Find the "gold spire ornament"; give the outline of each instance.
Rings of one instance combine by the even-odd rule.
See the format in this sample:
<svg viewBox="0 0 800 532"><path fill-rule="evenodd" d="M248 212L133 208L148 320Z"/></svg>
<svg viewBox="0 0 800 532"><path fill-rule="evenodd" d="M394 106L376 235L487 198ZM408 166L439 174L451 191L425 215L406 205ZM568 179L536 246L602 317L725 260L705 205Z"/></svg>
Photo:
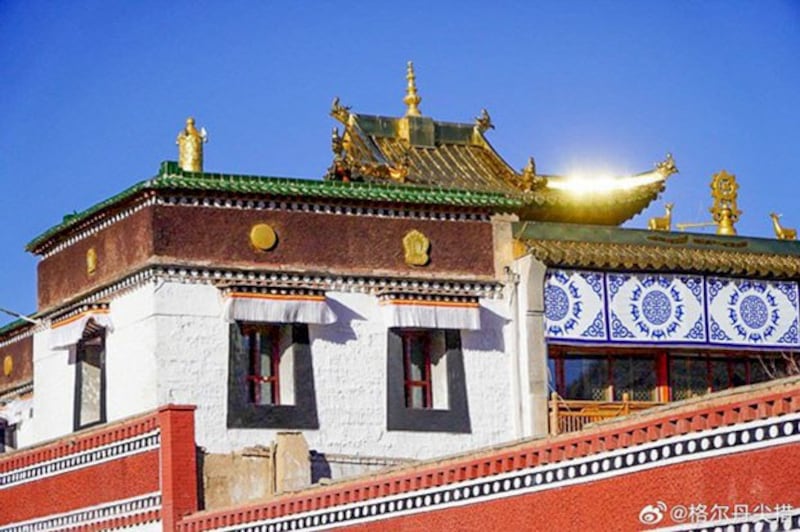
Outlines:
<svg viewBox="0 0 800 532"><path fill-rule="evenodd" d="M738 209L737 203L739 186L735 179L735 175L729 173L724 169L714 175L711 183L712 197L714 201L713 205L709 210L712 214L714 222L718 225L716 233L720 235L737 235L734 225L738 220L743 211Z"/></svg>
<svg viewBox="0 0 800 532"><path fill-rule="evenodd" d="M180 168L185 171L192 172L203 172L203 143L207 143L208 137L205 127L198 131L195 126L194 118L190 117L186 121L186 126L177 136L176 143L179 148L179 158L178 163Z"/></svg>
<svg viewBox="0 0 800 532"><path fill-rule="evenodd" d="M523 192L529 192L544 187L547 183L547 179L544 177L536 174L536 166L534 158L531 156L522 171L520 179Z"/></svg>
<svg viewBox="0 0 800 532"><path fill-rule="evenodd" d="M411 116L421 116L421 113L418 107L422 100L417 91L415 80L416 78L412 61L408 61L407 66L407 73L406 77L407 81L407 86L406 95L403 100L407 107L405 115L406 117Z"/></svg>

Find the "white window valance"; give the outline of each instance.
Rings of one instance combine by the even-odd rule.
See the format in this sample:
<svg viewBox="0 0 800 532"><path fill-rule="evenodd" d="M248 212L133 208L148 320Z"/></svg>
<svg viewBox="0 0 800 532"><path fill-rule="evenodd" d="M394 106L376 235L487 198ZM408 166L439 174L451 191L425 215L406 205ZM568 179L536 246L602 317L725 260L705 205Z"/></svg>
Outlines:
<svg viewBox="0 0 800 532"><path fill-rule="evenodd" d="M387 327L416 327L442 329L475 330L480 328L480 307L477 301L447 301L425 300L403 297L383 300L380 303L384 321Z"/></svg>
<svg viewBox="0 0 800 532"><path fill-rule="evenodd" d="M240 321L282 323L330 324L336 322L336 316L326 303L324 295L255 293L251 292L230 292L224 296L223 317L228 322Z"/></svg>
<svg viewBox="0 0 800 532"><path fill-rule="evenodd" d="M82 338L87 326L91 325L108 330L113 330L111 319L107 309L94 309L89 311L83 312L72 317L56 323L52 325L50 336L50 345L51 349L67 349L76 344Z"/></svg>

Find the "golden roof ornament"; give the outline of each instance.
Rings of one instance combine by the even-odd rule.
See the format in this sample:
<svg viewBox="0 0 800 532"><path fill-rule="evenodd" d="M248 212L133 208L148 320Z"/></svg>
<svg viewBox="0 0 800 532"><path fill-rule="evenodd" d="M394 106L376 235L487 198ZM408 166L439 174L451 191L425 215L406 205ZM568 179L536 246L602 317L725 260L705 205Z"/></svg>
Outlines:
<svg viewBox="0 0 800 532"><path fill-rule="evenodd" d="M488 111L484 108L479 116L475 118L475 126L481 134L490 129L494 129L495 127L492 122Z"/></svg>
<svg viewBox="0 0 800 532"><path fill-rule="evenodd" d="M795 228L782 227L780 220L781 214L770 213L770 218L771 216L774 231L777 239L782 240L796 240L797 236L797 232Z"/></svg>
<svg viewBox="0 0 800 532"><path fill-rule="evenodd" d="M673 157L671 153L667 153L665 160L660 162L656 163L655 167L656 171L665 177L669 177L671 175L679 172Z"/></svg>
<svg viewBox="0 0 800 532"><path fill-rule="evenodd" d="M203 143L207 142L208 136L204 127L199 132L195 126L194 118L190 117L186 121L186 126L177 136L176 143L179 147L179 158L178 163L180 168L185 171L192 172L203 172Z"/></svg>
<svg viewBox="0 0 800 532"><path fill-rule="evenodd" d="M406 95L403 100L407 107L405 115L406 117L411 116L422 116L418 106L421 102L421 98L418 94L415 81L416 78L412 61L408 61L407 66L407 73L406 77L407 81L407 86Z"/></svg>
<svg viewBox="0 0 800 532"><path fill-rule="evenodd" d="M521 178L520 179L522 188L524 192L530 192L536 189L541 188L547 184L547 180L545 177L536 175L536 167L534 158L532 156L528 158L528 162L522 170Z"/></svg>
<svg viewBox="0 0 800 532"><path fill-rule="evenodd" d="M712 195L714 201L713 206L708 210L712 213L713 219L717 224L717 234L724 235L737 235L734 225L738 220L742 212L737 206L738 192L739 186L735 179L735 175L729 173L724 169L714 175L711 183Z"/></svg>
<svg viewBox="0 0 800 532"><path fill-rule="evenodd" d="M346 125L349 119L350 115L350 111L351 107L342 105L340 101L339 97L335 97L332 103L330 114L332 117L338 120L342 123Z"/></svg>
<svg viewBox="0 0 800 532"><path fill-rule="evenodd" d="M665 215L662 217L654 217L649 219L648 224L648 229L654 231L671 231L671 224L672 210L675 204L671 203L665 203Z"/></svg>

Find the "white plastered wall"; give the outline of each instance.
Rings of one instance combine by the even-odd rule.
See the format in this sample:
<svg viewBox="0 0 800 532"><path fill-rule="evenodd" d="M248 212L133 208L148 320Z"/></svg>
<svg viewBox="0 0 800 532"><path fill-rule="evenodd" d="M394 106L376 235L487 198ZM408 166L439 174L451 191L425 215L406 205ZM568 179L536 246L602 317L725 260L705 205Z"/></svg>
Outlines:
<svg viewBox="0 0 800 532"><path fill-rule="evenodd" d="M152 410L158 406L156 391L157 378L155 349L157 333L154 313L154 291L158 288L152 284L148 284L117 297L110 303L110 313L113 329L106 335L106 417L109 422ZM50 349L50 331L46 329L34 334L34 412L32 436L24 443L29 445L65 435L73 432L74 412L75 376L74 352L66 349Z"/></svg>
<svg viewBox="0 0 800 532"><path fill-rule="evenodd" d="M314 373L319 429L302 431L311 448L321 452L402 458L424 458L449 454L514 439L509 380L511 360L502 329L508 325L496 314L482 309L483 330L462 332L462 346L471 428L468 434L387 430L386 380L387 332L375 297L363 294L327 293L338 319L334 325L309 327ZM229 324L221 318L222 302L218 289L209 285L159 281L144 286L112 300L110 308L114 330L107 337L106 384L107 416L110 421L148 411L167 403L196 404L196 441L209 452L223 453L255 445L269 445L280 429L227 429ZM37 442L72 432L75 369L66 350L50 351L46 331L37 334L34 341L36 436Z"/></svg>

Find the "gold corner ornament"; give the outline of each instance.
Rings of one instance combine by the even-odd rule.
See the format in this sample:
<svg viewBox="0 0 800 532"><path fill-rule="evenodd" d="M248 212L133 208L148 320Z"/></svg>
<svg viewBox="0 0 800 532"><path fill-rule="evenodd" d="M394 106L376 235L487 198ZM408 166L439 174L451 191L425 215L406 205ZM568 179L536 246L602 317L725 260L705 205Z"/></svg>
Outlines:
<svg viewBox="0 0 800 532"><path fill-rule="evenodd" d="M342 105L338 96L333 99L330 115L337 120L346 125L348 123L350 116L350 111L351 107Z"/></svg>
<svg viewBox="0 0 800 532"><path fill-rule="evenodd" d="M724 169L713 176L711 184L713 204L709 210L712 214L713 220L717 225L717 229L716 233L722 235L736 235L735 225L743 211L738 209L737 203L739 186L735 179L735 175L729 173Z"/></svg>
<svg viewBox="0 0 800 532"><path fill-rule="evenodd" d="M777 239L782 240L797 240L797 232L795 228L782 227L780 220L781 214L777 214L773 212L770 215L772 222L774 231Z"/></svg>
<svg viewBox="0 0 800 532"><path fill-rule="evenodd" d="M426 266L430 261L429 251L430 247L430 240L422 233L416 229L410 231L404 236L402 240L404 251L406 264L413 266Z"/></svg>
<svg viewBox="0 0 800 532"><path fill-rule="evenodd" d="M672 154L668 152L664 161L658 162L655 166L655 170L659 173L665 178L677 173L680 173L676 165Z"/></svg>
<svg viewBox="0 0 800 532"><path fill-rule="evenodd" d="M208 142L208 137L205 127L198 131L195 126L195 122L194 118L190 117L186 121L186 125L184 129L180 131L177 137L176 142L179 148L179 166L182 170L190 172L203 172L203 143Z"/></svg>
<svg viewBox="0 0 800 532"><path fill-rule="evenodd" d="M250 232L250 242L255 249L259 251L269 251L277 244L277 235L273 228L268 224L264 223L253 225Z"/></svg>
<svg viewBox="0 0 800 532"><path fill-rule="evenodd" d="M662 217L654 217L649 219L648 224L648 230L655 231L671 231L672 210L675 205L672 203L665 203L665 215Z"/></svg>
<svg viewBox="0 0 800 532"><path fill-rule="evenodd" d="M3 372L6 377L10 376L13 370L14 362L13 364L13 359L11 355L6 355L3 360Z"/></svg>
<svg viewBox="0 0 800 532"><path fill-rule="evenodd" d="M536 167L535 160L532 156L530 156L526 165L522 170L520 177L520 182L523 192L531 192L537 189L543 188L547 183L547 178L536 174Z"/></svg>
<svg viewBox="0 0 800 532"><path fill-rule="evenodd" d="M97 253L95 248L92 247L87 250L86 255L86 271L89 276L93 276L96 272L97 268Z"/></svg>
<svg viewBox="0 0 800 532"><path fill-rule="evenodd" d="M415 82L416 78L412 61L408 61L407 66L407 73L406 77L407 81L407 87L406 94L403 100L407 107L405 116L421 116L421 113L418 107L422 99L418 94L416 84Z"/></svg>
<svg viewBox="0 0 800 532"><path fill-rule="evenodd" d="M475 118L475 126L480 133L484 133L490 129L496 129L487 110L483 108L479 116Z"/></svg>

